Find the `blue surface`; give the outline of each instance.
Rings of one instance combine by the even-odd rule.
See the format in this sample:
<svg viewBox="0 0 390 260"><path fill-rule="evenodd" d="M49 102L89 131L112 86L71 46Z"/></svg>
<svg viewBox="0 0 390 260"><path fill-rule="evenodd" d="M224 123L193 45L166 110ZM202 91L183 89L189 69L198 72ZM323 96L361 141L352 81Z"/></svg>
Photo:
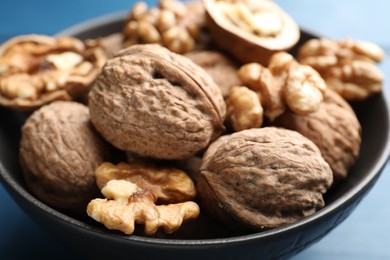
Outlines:
<svg viewBox="0 0 390 260"><path fill-rule="evenodd" d="M390 259L390 210L388 201L390 197L390 168L388 164L379 180L372 190L363 200L349 218L336 228L323 239L305 251L294 257L293 260L302 259L362 260L371 259ZM303 0L298 1L284 0L278 0L277 3L282 7L304 28L332 38L343 38L348 36L353 38L374 41L384 48L388 57L380 66L385 75L390 78L390 31L388 27L390 23L390 1L374 0L369 1L357 0L319 0L315 1ZM53 34L67 27L94 17L117 11L128 10L135 1L127 0L59 0L55 1L41 0L1 0L0 7L0 42L15 35L33 33ZM81 259L81 257L48 235L27 216L14 202L0 184L0 259L47 259L51 257L58 259ZM157 1L146 1L151 4Z"/></svg>

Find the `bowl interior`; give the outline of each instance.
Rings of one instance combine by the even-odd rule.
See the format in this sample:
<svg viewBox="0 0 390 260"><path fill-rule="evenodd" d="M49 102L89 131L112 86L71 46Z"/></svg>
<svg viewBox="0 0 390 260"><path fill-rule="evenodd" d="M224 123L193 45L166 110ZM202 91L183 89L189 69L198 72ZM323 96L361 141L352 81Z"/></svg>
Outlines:
<svg viewBox="0 0 390 260"><path fill-rule="evenodd" d="M326 218L346 205L360 199L375 182L386 162L390 152L389 139L389 99L385 93L381 93L361 102L353 103L352 105L362 126L362 142L360 158L351 170L347 179L335 187L325 195L326 207L302 221L276 229L252 234L238 234L231 231L227 231L217 223L209 219L205 220L206 226L201 230L188 230L192 235L191 239L176 240L177 236L157 238L147 238L139 236L132 236L133 241L144 241L154 243L167 243L178 244L182 243L195 244L188 240L207 238L202 243L211 244L231 242L239 242L246 239L271 237L276 234L302 228L309 222ZM103 236L108 234L120 238L128 239L128 237L113 231L108 231L99 224L83 216L78 216L59 210L51 208L43 204L28 192L24 182L21 169L19 165L18 154L20 134L20 129L27 116L0 106L0 117L2 122L0 126L0 166L1 178L6 187L23 208L25 203L33 204L49 214L54 214L60 221L74 225ZM58 35L71 35L83 39L100 37L121 31L125 13L117 13L76 26L59 33ZM316 36L302 30L301 43ZM183 232L178 234L185 237L189 234ZM167 240L164 238L172 238Z"/></svg>

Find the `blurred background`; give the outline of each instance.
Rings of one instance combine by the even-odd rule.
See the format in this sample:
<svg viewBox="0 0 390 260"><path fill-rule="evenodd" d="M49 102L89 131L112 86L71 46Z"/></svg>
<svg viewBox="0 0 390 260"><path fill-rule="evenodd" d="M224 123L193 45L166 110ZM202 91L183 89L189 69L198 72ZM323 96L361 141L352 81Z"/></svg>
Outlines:
<svg viewBox="0 0 390 260"><path fill-rule="evenodd" d="M380 45L387 52L387 58L380 66L381 70L385 73L387 80L385 92L389 92L390 62L390 31L388 27L390 23L390 1L374 0L367 1L361 0L319 0L315 1L303 0L298 1L282 0L274 0L278 4L296 20L301 27L321 35L336 39L347 37L371 41ZM390 197L390 169L388 164L382 175L374 187L348 219L335 229L327 237L292 259L331 259L335 260L362 259L390 259L390 210L388 201ZM89 19L115 12L128 11L135 1L129 0L59 0L55 1L43 0L1 0L0 7L0 43L16 35L34 33L51 35L71 26ZM81 257L53 239L24 214L0 185L0 259L30 259L54 257L57 259L81 259ZM152 6L158 1L146 1ZM5 123L0 118L1 125Z"/></svg>

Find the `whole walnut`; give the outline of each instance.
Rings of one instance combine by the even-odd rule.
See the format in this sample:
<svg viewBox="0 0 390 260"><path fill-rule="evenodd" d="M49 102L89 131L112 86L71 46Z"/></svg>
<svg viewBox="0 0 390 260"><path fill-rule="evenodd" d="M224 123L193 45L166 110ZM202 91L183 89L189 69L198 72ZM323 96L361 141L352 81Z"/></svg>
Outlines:
<svg viewBox="0 0 390 260"><path fill-rule="evenodd" d="M202 50L200 51L195 51L189 52L184 55L200 66L212 77L215 82L221 89L223 96L227 97L230 89L234 86L238 86L243 85L237 74L238 66L230 59L226 56L219 52L210 50Z"/></svg>
<svg viewBox="0 0 390 260"><path fill-rule="evenodd" d="M355 113L349 104L338 94L332 90L327 89L324 96L324 99L317 111L305 116L295 114L290 111L287 111L276 119L274 125L297 131L311 140L318 146L324 158L329 164L333 172L335 182L347 177L348 171L356 161L359 155L361 142L361 126L357 118Z"/></svg>
<svg viewBox="0 0 390 260"><path fill-rule="evenodd" d="M89 105L92 123L105 139L119 149L140 155L163 159L183 159L188 158L208 146L210 142L216 139L224 129L224 121L226 109L222 94L219 88L205 71L190 60L180 55L176 54L161 46L144 44L145 45L135 45L121 51L114 57L108 60L89 95Z"/></svg>
<svg viewBox="0 0 390 260"><path fill-rule="evenodd" d="M95 170L100 164L109 159L111 147L97 133L90 122L88 107L78 103L69 101L56 101L37 110L28 118L22 128L20 147L20 160L27 186L35 196L45 203L58 208L79 209L86 206L91 199L95 198L99 191L96 185Z"/></svg>
<svg viewBox="0 0 390 260"><path fill-rule="evenodd" d="M281 128L269 127L245 130L221 137L211 144L204 155L197 186L201 204L210 214L232 228L253 229L258 230L272 228L295 222L304 217L312 214L324 206L323 195L332 184L332 173L328 164L324 161L318 148L308 139L297 132Z"/></svg>

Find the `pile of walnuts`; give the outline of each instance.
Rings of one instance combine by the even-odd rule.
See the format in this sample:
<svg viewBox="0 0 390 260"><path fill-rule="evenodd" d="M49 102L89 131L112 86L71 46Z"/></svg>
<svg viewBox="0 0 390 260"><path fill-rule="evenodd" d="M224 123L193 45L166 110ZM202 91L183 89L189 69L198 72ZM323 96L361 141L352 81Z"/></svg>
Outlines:
<svg viewBox="0 0 390 260"><path fill-rule="evenodd" d="M218 220L228 229L250 232L273 228L292 223L312 214L325 206L324 194L334 185L341 185L359 156L361 141L361 126L348 101L366 99L381 91L384 77L375 65L384 58L384 52L376 44L352 40L311 39L299 47L297 58L287 52L298 43L299 28L293 19L279 7L269 1L239 0L207 0L184 3L177 0L160 0L157 7L150 8L143 2L136 3L130 11L122 32L105 38L82 41L73 37L61 38L33 35L12 39L0 46L0 105L31 112L23 126L20 144L20 160L27 186L36 197L50 206L88 215L108 228L131 234L144 225L143 235L158 235L158 229L169 233L186 228L201 229L205 218Z"/></svg>

